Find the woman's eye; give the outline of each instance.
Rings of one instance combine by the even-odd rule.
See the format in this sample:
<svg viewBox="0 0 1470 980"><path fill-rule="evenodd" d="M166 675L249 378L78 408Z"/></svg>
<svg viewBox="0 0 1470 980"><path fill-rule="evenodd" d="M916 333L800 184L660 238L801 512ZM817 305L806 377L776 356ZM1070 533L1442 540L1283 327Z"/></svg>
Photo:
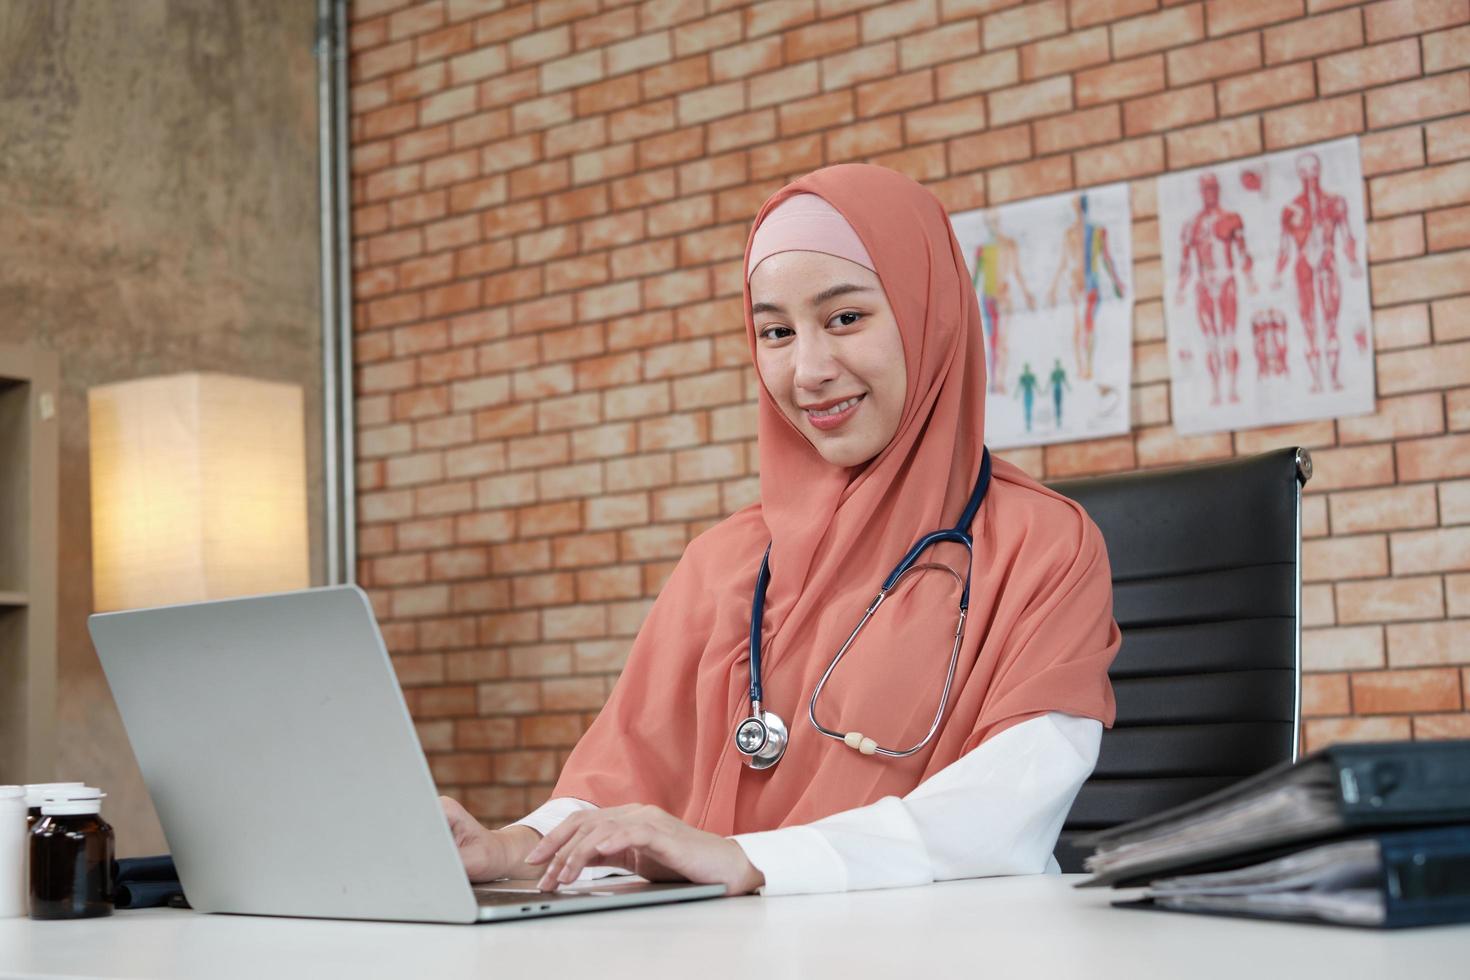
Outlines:
<svg viewBox="0 0 1470 980"><path fill-rule="evenodd" d="M839 321L839 325L846 326L850 326L858 320L862 318L863 314L850 311L836 315L832 320ZM845 320L842 318L853 318L850 320Z"/></svg>
<svg viewBox="0 0 1470 980"><path fill-rule="evenodd" d="M763 329L760 334L760 338L768 340L780 340L792 333L789 327L781 326L773 326Z"/></svg>

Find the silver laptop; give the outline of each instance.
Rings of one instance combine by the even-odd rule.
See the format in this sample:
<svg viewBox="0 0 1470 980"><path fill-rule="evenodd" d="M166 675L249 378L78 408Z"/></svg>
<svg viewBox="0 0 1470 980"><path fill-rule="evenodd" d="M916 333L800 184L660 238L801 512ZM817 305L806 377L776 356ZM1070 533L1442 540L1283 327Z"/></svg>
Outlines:
<svg viewBox="0 0 1470 980"><path fill-rule="evenodd" d="M368 599L358 587L351 585L93 615L88 619L91 635L169 843L184 891L192 907L203 911L291 916L468 923L707 898L724 894L723 885L655 884L636 879L598 879L542 894L530 882L469 885Z"/></svg>

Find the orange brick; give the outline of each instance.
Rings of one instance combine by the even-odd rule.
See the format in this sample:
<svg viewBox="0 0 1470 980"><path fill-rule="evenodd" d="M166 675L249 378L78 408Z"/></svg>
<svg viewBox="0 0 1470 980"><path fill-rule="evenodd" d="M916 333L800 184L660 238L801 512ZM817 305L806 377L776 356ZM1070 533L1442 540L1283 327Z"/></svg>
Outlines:
<svg viewBox="0 0 1470 980"><path fill-rule="evenodd" d="M1165 139L1169 168L1178 169L1260 153L1262 148L1261 121L1258 116L1247 116L1167 133Z"/></svg>
<svg viewBox="0 0 1470 980"><path fill-rule="evenodd" d="M1429 163L1440 163L1470 156L1470 118L1462 116L1454 118L1438 121L1424 127L1425 139L1427 146L1427 159Z"/></svg>
<svg viewBox="0 0 1470 980"><path fill-rule="evenodd" d="M900 67L905 71L921 67L977 55L981 50L979 21L967 20L950 24L918 34L902 37L898 41ZM790 50L790 36L787 37L788 57Z"/></svg>
<svg viewBox="0 0 1470 980"><path fill-rule="evenodd" d="M1470 343L1461 342L1378 354L1378 385L1381 393L1390 394L1401 392L1456 387L1470 383Z"/></svg>
<svg viewBox="0 0 1470 980"><path fill-rule="evenodd" d="M473 687L463 686L441 686L416 690L413 715L420 718L435 718L471 715L475 709L475 693Z"/></svg>
<svg viewBox="0 0 1470 980"><path fill-rule="evenodd" d="M1333 12L1269 28L1263 35L1266 64L1273 64L1307 58L1334 51L1359 47L1364 42L1360 12L1356 9Z"/></svg>
<svg viewBox="0 0 1470 980"><path fill-rule="evenodd" d="M1416 716L1413 720L1415 739L1461 739L1470 738L1470 712L1457 714L1440 714Z"/></svg>
<svg viewBox="0 0 1470 980"><path fill-rule="evenodd" d="M1367 134L1360 138L1360 149L1363 174L1367 177L1421 166L1425 164L1424 139L1419 127L1411 126L1400 129Z"/></svg>
<svg viewBox="0 0 1470 980"><path fill-rule="evenodd" d="M1345 624L1413 620L1436 619L1444 615L1443 583L1439 576L1392 578L1366 582L1340 582L1335 585L1338 621Z"/></svg>
<svg viewBox="0 0 1470 980"><path fill-rule="evenodd" d="M1434 252L1470 246L1470 206L1463 206L1432 213L1426 216L1426 231L1429 249Z"/></svg>
<svg viewBox="0 0 1470 980"><path fill-rule="evenodd" d="M1242 3L1237 0L1206 0L1206 18L1211 36L1227 34L1304 16L1305 12L1303 0L1256 0L1250 3Z"/></svg>
<svg viewBox="0 0 1470 980"><path fill-rule="evenodd" d="M1370 261L1380 262L1412 257L1423 254L1426 247L1425 222L1418 214L1412 214L1388 220L1373 222L1368 225L1368 256Z"/></svg>
<svg viewBox="0 0 1470 980"><path fill-rule="evenodd" d="M1421 33L1470 21L1470 10L1462 0L1384 0L1363 8L1369 43L1389 38Z"/></svg>
<svg viewBox="0 0 1470 980"><path fill-rule="evenodd" d="M1470 281L1470 249L1456 252L1438 254L1370 268L1374 301L1385 305L1454 295L1463 291L1465 282Z"/></svg>
<svg viewBox="0 0 1470 980"><path fill-rule="evenodd" d="M1173 129L1215 117L1215 99L1212 85L1204 84L1129 101L1124 106L1124 129L1128 136Z"/></svg>
<svg viewBox="0 0 1470 980"><path fill-rule="evenodd" d="M989 194L991 202L996 204L1066 190L1072 187L1071 163L1068 157L1050 157L1023 164L1001 167L991 171L988 177Z"/></svg>
<svg viewBox="0 0 1470 980"><path fill-rule="evenodd" d="M1360 742L1407 740L1411 735L1410 719L1406 717L1383 717L1364 718L1317 719L1304 722L1303 752L1311 753L1333 744Z"/></svg>
<svg viewBox="0 0 1470 980"><path fill-rule="evenodd" d="M1420 72L1419 46L1417 40L1407 39L1321 58L1317 63L1317 74L1322 95L1329 95L1356 89L1367 88L1418 76Z"/></svg>
<svg viewBox="0 0 1470 980"><path fill-rule="evenodd" d="M1395 483L1392 447L1385 445L1313 450L1314 473L1305 490L1309 493L1316 493L1337 489L1389 485Z"/></svg>
<svg viewBox="0 0 1470 980"><path fill-rule="evenodd" d="M1430 344L1429 304L1418 303L1380 309L1374 312L1374 345L1376 350L1389 350Z"/></svg>
<svg viewBox="0 0 1470 980"><path fill-rule="evenodd" d="M1077 73L1075 77L1076 101L1078 106L1086 106L1164 90L1165 86L1164 59L1162 55L1151 55L1129 61L1123 61Z"/></svg>
<svg viewBox="0 0 1470 980"><path fill-rule="evenodd" d="M601 678L564 678L550 679L543 682L543 692L546 710L596 710L602 707L605 696L605 688Z"/></svg>
<svg viewBox="0 0 1470 980"><path fill-rule="evenodd" d="M991 93L988 97L989 112L988 116L993 126L1002 126L1029 119L1066 111L1072 107L1072 90L1071 79L1064 77L1055 77Z"/></svg>
<svg viewBox="0 0 1470 980"><path fill-rule="evenodd" d="M1030 80L1054 74L1072 72L1078 69L1106 63L1110 60L1108 32L1103 26L1087 30L1076 30L1067 35L1026 45L1021 51L1021 77Z"/></svg>
<svg viewBox="0 0 1470 980"><path fill-rule="evenodd" d="M1334 626L1336 619L1332 585L1322 585L1302 586L1301 622L1302 627Z"/></svg>
<svg viewBox="0 0 1470 980"><path fill-rule="evenodd" d="M1348 674L1313 674L1302 677L1302 715L1308 718L1351 714L1351 703L1349 693Z"/></svg>
<svg viewBox="0 0 1470 980"><path fill-rule="evenodd" d="M1320 99L1309 104L1267 112L1264 118L1266 145L1267 150L1321 141L1360 132L1364 129L1362 99L1357 95L1349 95L1330 99Z"/></svg>
<svg viewBox="0 0 1470 980"><path fill-rule="evenodd" d="M1470 27L1459 27L1422 36L1424 67L1425 73L1435 73L1470 64Z"/></svg>
<svg viewBox="0 0 1470 980"><path fill-rule="evenodd" d="M1470 619L1454 619L1415 623L1392 624L1387 627L1389 656L1388 661L1393 667L1410 666L1432 666L1470 663Z"/></svg>
<svg viewBox="0 0 1470 980"><path fill-rule="evenodd" d="M1352 674L1352 691L1355 710L1362 714L1373 714L1427 711L1458 710L1461 706L1459 671L1452 669L1423 669L1419 670L1395 670Z"/></svg>
<svg viewBox="0 0 1470 980"><path fill-rule="evenodd" d="M1470 339L1470 297L1456 297L1437 301L1431 305L1434 327L1434 340L1441 343L1455 340Z"/></svg>
<svg viewBox="0 0 1470 980"><path fill-rule="evenodd" d="M1333 493L1330 498L1332 528L1334 533L1345 534L1412 528L1431 527L1437 524L1436 500L1433 486L1427 484L1395 487L1377 490Z"/></svg>
<svg viewBox="0 0 1470 980"><path fill-rule="evenodd" d="M1071 21L1074 29L1115 20L1156 9L1158 5L1158 0L1071 0Z"/></svg>
<svg viewBox="0 0 1470 980"><path fill-rule="evenodd" d="M1407 122L1470 111L1470 71L1440 75L1416 81L1405 82L1369 91L1366 96L1368 125L1372 128L1400 125Z"/></svg>
<svg viewBox="0 0 1470 980"><path fill-rule="evenodd" d="M1153 428L1136 430L1136 448L1140 467L1159 466L1226 458L1234 454L1229 433L1216 433L1194 436L1182 436L1176 433L1171 425Z"/></svg>
<svg viewBox="0 0 1470 980"><path fill-rule="evenodd" d="M1392 535L1391 544L1395 574L1470 570L1470 527L1460 526L1433 530L1396 532Z"/></svg>
<svg viewBox="0 0 1470 980"><path fill-rule="evenodd" d="M938 20L938 13L933 3L926 0L907 0L907 2L891 2L860 13L860 31L863 42L867 43L934 27ZM782 5L774 4L767 17L780 9L782 20L787 22L797 19L796 11L801 8L807 8L798 20L810 20L813 16L809 5L799 4ZM747 31L751 30L747 21Z"/></svg>
<svg viewBox="0 0 1470 980"><path fill-rule="evenodd" d="M1178 46L1203 39L1204 33L1203 5L1198 3L1174 8L1112 24L1113 53L1116 58L1124 58Z"/></svg>
<svg viewBox="0 0 1470 980"><path fill-rule="evenodd" d="M1447 615L1461 618L1470 617L1470 574L1461 574L1445 576Z"/></svg>
<svg viewBox="0 0 1470 980"><path fill-rule="evenodd" d="M988 91L1015 83L1020 80L1019 55L1014 48L940 66L936 70L936 81L940 100L947 100L958 96Z"/></svg>
<svg viewBox="0 0 1470 980"><path fill-rule="evenodd" d="M985 129L985 105L983 96L975 96L905 113L903 118L906 136L909 143L921 143Z"/></svg>
<svg viewBox="0 0 1470 980"><path fill-rule="evenodd" d="M1163 172L1165 165L1163 139L1158 136L1148 136L1079 152L1074 156L1076 172L1083 181L1089 184L1103 183L1134 178Z"/></svg>
<svg viewBox="0 0 1470 980"><path fill-rule="evenodd" d="M880 78L889 78L898 72L897 44L890 40L855 51L821 59L821 88L827 92L856 87L858 83Z"/></svg>
<svg viewBox="0 0 1470 980"><path fill-rule="evenodd" d="M990 50L1018 45L1044 37L1064 33L1068 30L1066 0L1042 0L1042 2L1029 4L985 16L982 21L983 29L984 47Z"/></svg>
<svg viewBox="0 0 1470 980"><path fill-rule="evenodd" d="M1302 552L1303 581L1319 581L1379 577L1389 574L1387 540L1382 534L1323 539L1304 542Z"/></svg>
<svg viewBox="0 0 1470 980"><path fill-rule="evenodd" d="M1304 671L1324 671L1375 668L1385 665L1384 629L1380 625L1303 630L1302 639L1302 659Z"/></svg>
<svg viewBox="0 0 1470 980"><path fill-rule="evenodd" d="M1312 65L1305 63L1287 65L1221 81L1216 84L1221 114L1233 115L1314 98L1315 93Z"/></svg>
<svg viewBox="0 0 1470 980"><path fill-rule="evenodd" d="M1030 128L1026 124L1005 129L994 130L952 140L947 145L951 170L955 172L965 172L1029 158L1031 154Z"/></svg>
<svg viewBox="0 0 1470 980"><path fill-rule="evenodd" d="M1113 104L1066 114L1039 121L1034 124L1035 153L1042 155L1120 139L1122 135L1118 107Z"/></svg>
<svg viewBox="0 0 1470 980"><path fill-rule="evenodd" d="M1183 86L1211 79L1240 74L1259 67L1261 63L1261 47L1259 37L1254 34L1243 34L1167 51L1166 57L1169 83L1174 86Z"/></svg>
<svg viewBox="0 0 1470 980"><path fill-rule="evenodd" d="M1336 440L1332 420L1321 420L1311 422L1288 424L1239 431L1235 433L1235 451L1237 455L1249 455L1268 451L1284 446L1303 446L1313 448L1332 445Z"/></svg>

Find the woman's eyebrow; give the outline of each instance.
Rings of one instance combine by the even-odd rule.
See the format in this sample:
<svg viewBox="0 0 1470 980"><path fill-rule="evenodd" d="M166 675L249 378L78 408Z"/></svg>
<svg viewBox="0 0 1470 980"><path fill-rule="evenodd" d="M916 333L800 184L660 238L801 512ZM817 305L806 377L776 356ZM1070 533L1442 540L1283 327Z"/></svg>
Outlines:
<svg viewBox="0 0 1470 980"><path fill-rule="evenodd" d="M871 292L873 288L849 283L842 283L830 287L815 295L808 301L810 307L814 308L836 296L852 292ZM753 305L751 309L752 314L767 312L785 313L784 307L771 303L759 303Z"/></svg>

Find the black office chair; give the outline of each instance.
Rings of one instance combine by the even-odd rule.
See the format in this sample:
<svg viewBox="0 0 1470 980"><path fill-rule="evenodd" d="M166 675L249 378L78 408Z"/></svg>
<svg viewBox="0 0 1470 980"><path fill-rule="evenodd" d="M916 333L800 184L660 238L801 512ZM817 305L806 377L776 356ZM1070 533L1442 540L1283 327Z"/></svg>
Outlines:
<svg viewBox="0 0 1470 980"><path fill-rule="evenodd" d="M1110 673L1118 706L1115 726L1103 735L1098 763L1069 812L1055 853L1063 871L1081 871L1087 851L1075 843L1077 837L1195 799L1297 755L1300 724L1300 490L1312 473L1308 451L1290 448L1224 462L1055 482L1049 486L1084 505L1106 540L1114 587L1114 613L1124 639Z"/></svg>

